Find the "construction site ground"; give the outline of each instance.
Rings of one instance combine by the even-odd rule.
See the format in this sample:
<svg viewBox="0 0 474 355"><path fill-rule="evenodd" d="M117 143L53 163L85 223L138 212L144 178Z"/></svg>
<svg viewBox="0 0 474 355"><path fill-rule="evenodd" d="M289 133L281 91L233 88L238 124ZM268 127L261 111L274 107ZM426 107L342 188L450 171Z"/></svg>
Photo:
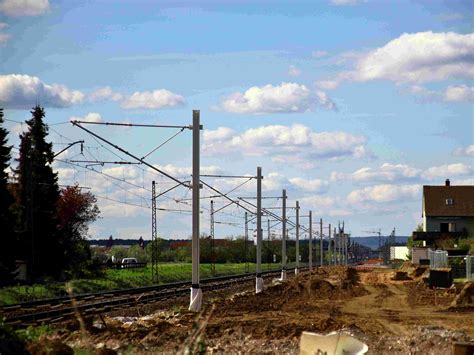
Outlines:
<svg viewBox="0 0 474 355"><path fill-rule="evenodd" d="M450 354L453 342L474 342L474 282L466 282L449 289L430 289L423 280L423 271L407 265L398 272L388 269L358 271L354 269L339 266L318 268L310 272L304 272L284 282L266 282L265 292L255 295L251 284L237 286L232 290L220 291L204 294L203 312L196 314L187 311L188 298L164 302L142 307L133 308L94 318L92 325L66 329L62 327L30 344L28 349L34 353L57 348L65 352L69 349L86 353L104 354L121 353L250 353L296 354L299 350L299 337L304 330L324 334L334 331L351 334L368 345L370 354Z"/></svg>

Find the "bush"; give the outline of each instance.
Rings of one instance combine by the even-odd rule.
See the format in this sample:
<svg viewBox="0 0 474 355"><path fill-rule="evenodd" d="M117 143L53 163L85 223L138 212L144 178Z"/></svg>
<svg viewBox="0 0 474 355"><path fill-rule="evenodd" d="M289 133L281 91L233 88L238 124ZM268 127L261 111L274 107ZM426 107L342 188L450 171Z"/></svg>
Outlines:
<svg viewBox="0 0 474 355"><path fill-rule="evenodd" d="M28 353L25 347L25 341L11 328L7 325L6 325L2 319L0 322L0 354L4 355L8 355L10 354L15 355L20 354L28 354Z"/></svg>

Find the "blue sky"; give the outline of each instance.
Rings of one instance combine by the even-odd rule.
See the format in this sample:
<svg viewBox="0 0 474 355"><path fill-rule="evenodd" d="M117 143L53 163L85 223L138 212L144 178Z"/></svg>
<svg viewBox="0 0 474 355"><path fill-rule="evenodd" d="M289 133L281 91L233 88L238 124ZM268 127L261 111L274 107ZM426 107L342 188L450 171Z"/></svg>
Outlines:
<svg viewBox="0 0 474 355"><path fill-rule="evenodd" d="M87 166L70 160L128 160L123 154L103 145L68 122L72 119L137 123L190 124L193 109L200 109L204 130L202 134L202 173L254 174L257 166L263 167L265 196L277 196L286 187L291 206L299 199L304 215L311 209L315 217L333 224L343 220L354 235L366 235L363 231L381 228L386 235L396 226L398 235L408 235L421 220L421 186L442 184L447 177L455 184L473 184L474 141L473 137L474 11L471 1L361 1L355 0L299 1L119 1L96 1L0 0L0 104L5 110L11 143L17 146L21 122L29 117L29 109L37 103L45 106L51 139L57 152L69 142L84 138L86 147L82 156L78 146L72 147L54 163L62 184L80 183L97 195L103 217L90 228L92 237L150 238L150 182L155 179L161 192L173 184L143 166ZM171 130L93 126L88 127L138 156L143 156L177 131ZM184 212L159 211L159 234L166 238L188 237L191 231L188 201L189 190L177 189L159 199L159 206ZM191 160L191 134L185 131L146 159L151 163L182 179L189 179ZM218 237L243 234L243 211L231 206L216 216ZM227 193L241 181L208 179L209 183ZM209 200L202 200L202 232L209 233ZM249 182L231 196L249 196L255 193L255 183ZM267 206L277 206L281 201L267 200ZM224 206L224 200L215 200L216 206ZM208 197L212 192L204 189L201 194Z"/></svg>

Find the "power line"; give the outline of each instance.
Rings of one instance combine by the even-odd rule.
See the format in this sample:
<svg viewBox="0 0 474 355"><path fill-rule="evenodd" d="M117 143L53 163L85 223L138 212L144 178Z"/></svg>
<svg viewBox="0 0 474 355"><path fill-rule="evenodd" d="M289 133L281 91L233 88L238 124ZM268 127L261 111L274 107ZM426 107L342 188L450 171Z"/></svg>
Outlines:
<svg viewBox="0 0 474 355"><path fill-rule="evenodd" d="M116 145L101 137L93 132L78 124L77 121L73 121L72 124L78 127L99 139L112 146L116 149L129 156L143 163L143 164L167 177L172 180L184 186L189 187L189 184L186 184L177 179L165 172L161 170L150 164L144 160L139 158L128 152L122 148Z"/></svg>

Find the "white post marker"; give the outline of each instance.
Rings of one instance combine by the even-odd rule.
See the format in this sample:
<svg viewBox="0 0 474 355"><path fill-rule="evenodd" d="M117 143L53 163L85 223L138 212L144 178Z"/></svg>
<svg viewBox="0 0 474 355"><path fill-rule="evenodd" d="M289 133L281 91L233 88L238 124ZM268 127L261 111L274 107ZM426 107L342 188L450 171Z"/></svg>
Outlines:
<svg viewBox="0 0 474 355"><path fill-rule="evenodd" d="M261 184L262 176L261 167L257 167L257 242L256 265L256 292L257 294L263 291L263 279L261 273L261 262L262 240L262 233L261 216L262 218L261 207L262 202L261 195Z"/></svg>
<svg viewBox="0 0 474 355"><path fill-rule="evenodd" d="M202 300L202 291L199 284L200 280L199 275L200 251L199 250L199 240L200 198L200 119L200 110L193 110L193 123L192 127L193 135L193 147L192 154L193 158L192 173L193 171L192 180L192 279L191 296L189 308L190 311L199 312L201 308Z"/></svg>
<svg viewBox="0 0 474 355"><path fill-rule="evenodd" d="M286 254L286 232L287 234L286 227L286 191L287 190L283 189L282 194L282 262L281 279L282 281L286 280L286 265L287 261Z"/></svg>
<svg viewBox="0 0 474 355"><path fill-rule="evenodd" d="M299 271L299 263L300 259L299 248L299 210L299 201L296 201L296 258L295 275L297 275Z"/></svg>

